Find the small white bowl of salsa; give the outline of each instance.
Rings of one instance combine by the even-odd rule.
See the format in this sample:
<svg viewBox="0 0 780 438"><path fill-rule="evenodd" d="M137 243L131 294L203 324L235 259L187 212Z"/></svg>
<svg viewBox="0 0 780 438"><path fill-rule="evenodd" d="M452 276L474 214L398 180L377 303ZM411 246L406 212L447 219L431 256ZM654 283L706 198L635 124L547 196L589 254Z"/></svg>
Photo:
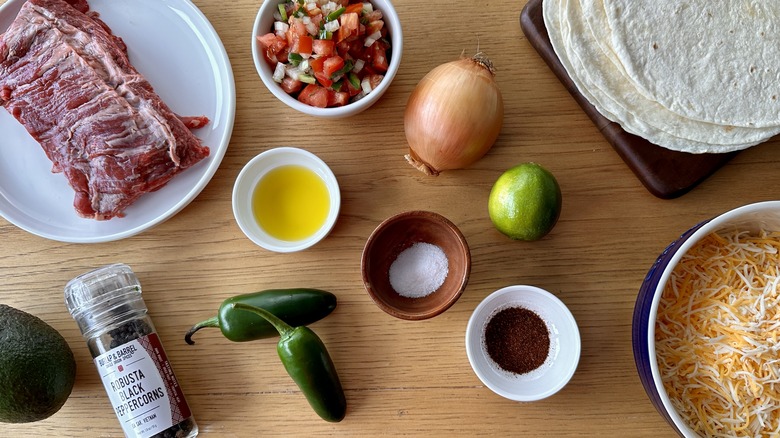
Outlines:
<svg viewBox="0 0 780 438"><path fill-rule="evenodd" d="M246 164L238 176L233 189L232 204L234 216L242 232L257 245L274 252L295 252L311 247L327 236L335 224L339 213L341 200L339 186L335 176L325 162L315 155L303 149L291 147L278 147L266 151L256 156Z"/></svg>
<svg viewBox="0 0 780 438"><path fill-rule="evenodd" d="M270 92L289 107L309 115L326 118L342 118L360 113L375 103L388 88L400 66L403 42L400 20L390 0L351 0L347 3L321 0L292 1L288 0L267 0L261 5L255 20L252 33L252 51L254 64L260 77Z"/></svg>

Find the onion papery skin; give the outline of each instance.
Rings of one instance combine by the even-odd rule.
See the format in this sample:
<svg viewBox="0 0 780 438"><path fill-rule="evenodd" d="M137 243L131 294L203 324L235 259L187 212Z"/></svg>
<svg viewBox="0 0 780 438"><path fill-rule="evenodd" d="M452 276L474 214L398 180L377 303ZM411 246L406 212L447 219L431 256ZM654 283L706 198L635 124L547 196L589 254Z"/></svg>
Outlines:
<svg viewBox="0 0 780 438"><path fill-rule="evenodd" d="M409 97L404 116L404 128L410 151L405 157L414 167L429 175L438 175L441 171L465 168L482 158L494 144L500 132L503 122L504 109L502 96L495 80L492 63L480 53L471 58L465 58L439 65L422 78Z"/></svg>

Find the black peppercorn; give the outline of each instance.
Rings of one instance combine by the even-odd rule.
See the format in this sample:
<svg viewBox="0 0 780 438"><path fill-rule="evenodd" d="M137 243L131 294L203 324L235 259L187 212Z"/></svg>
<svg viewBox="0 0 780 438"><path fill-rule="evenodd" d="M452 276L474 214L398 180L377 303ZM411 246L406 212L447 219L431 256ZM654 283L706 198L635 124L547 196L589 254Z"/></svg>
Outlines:
<svg viewBox="0 0 780 438"><path fill-rule="evenodd" d="M86 273L70 281L65 289L66 304L86 339L110 401L127 437L191 438L198 434L198 428L169 362L141 295L140 283L130 268L122 264L114 264Z"/></svg>

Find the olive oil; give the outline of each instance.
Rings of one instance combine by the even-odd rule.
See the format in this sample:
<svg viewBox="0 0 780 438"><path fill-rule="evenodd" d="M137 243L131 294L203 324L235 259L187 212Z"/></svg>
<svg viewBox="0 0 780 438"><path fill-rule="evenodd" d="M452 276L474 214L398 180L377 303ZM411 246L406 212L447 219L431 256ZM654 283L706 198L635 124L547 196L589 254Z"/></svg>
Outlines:
<svg viewBox="0 0 780 438"><path fill-rule="evenodd" d="M252 208L255 219L262 229L275 238L287 241L295 241L302 240L316 233L325 223L330 207L330 198L327 186L321 177L311 170L300 165L284 165L271 170L260 179L252 195Z"/></svg>

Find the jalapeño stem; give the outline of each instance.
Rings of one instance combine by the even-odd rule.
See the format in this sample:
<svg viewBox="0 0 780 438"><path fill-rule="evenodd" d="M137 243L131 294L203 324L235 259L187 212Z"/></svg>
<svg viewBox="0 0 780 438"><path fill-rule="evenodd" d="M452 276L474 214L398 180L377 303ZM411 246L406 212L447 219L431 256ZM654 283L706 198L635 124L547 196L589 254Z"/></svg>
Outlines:
<svg viewBox="0 0 780 438"><path fill-rule="evenodd" d="M185 342L190 345L194 345L195 342L191 339L194 333L202 328L207 327L219 327L219 322L217 316L213 317L198 323L188 330L185 335Z"/></svg>

